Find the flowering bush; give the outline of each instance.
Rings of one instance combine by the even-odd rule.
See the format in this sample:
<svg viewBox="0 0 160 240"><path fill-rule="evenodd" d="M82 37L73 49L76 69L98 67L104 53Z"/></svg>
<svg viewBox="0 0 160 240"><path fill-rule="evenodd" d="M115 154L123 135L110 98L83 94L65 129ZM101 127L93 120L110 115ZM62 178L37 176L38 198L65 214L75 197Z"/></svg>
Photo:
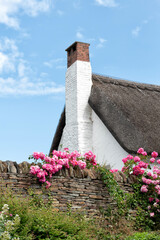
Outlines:
<svg viewBox="0 0 160 240"><path fill-rule="evenodd" d="M3 240L19 240L19 237L16 237L12 236L14 235L13 233L19 225L20 223L20 219L19 215L17 215L13 218L12 214L9 214L9 206L7 204L4 204L3 208L2 206L2 212L0 212L0 239Z"/></svg>
<svg viewBox="0 0 160 240"><path fill-rule="evenodd" d="M79 167L81 169L89 168L93 167L97 165L96 156L90 151L82 155L77 151L72 152L70 153L68 148L64 148L64 152L54 150L51 156L48 156L41 152L42 153L35 152L28 158L30 159L34 159L35 161L35 165L30 166L30 173L37 176L38 180L42 183L46 183L46 188L49 188L52 184L47 180L51 179L52 175L59 171L63 168L68 168L71 166L75 167ZM42 167L36 164L39 159L42 163Z"/></svg>
<svg viewBox="0 0 160 240"><path fill-rule="evenodd" d="M140 184L140 190L143 195L144 193L146 197L146 201L148 202L148 209L150 217L158 216L159 213L160 215L160 167L158 166L160 163L160 159L157 160L158 154L158 153L154 151L150 154L152 155L147 155L147 153L143 148L139 148L136 156L129 155L125 158L122 159L124 166L121 170L128 175L131 174L136 175L139 180ZM154 164L153 168L151 165Z"/></svg>

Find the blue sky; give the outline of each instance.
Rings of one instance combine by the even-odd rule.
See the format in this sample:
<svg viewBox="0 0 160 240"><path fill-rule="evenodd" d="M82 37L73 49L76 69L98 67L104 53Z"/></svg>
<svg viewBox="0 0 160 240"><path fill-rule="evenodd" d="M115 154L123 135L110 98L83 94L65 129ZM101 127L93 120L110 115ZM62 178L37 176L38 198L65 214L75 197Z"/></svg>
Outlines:
<svg viewBox="0 0 160 240"><path fill-rule="evenodd" d="M29 155L34 151L41 151L48 153L60 115L64 105L65 99L64 91L66 66L66 54L65 49L75 41L81 41L90 43L90 59L93 72L135 81L160 85L160 49L159 45L160 41L160 0L69 0L0 0L0 114L0 131L1 135L0 154L0 159L4 161L9 160L20 162L27 161Z"/></svg>

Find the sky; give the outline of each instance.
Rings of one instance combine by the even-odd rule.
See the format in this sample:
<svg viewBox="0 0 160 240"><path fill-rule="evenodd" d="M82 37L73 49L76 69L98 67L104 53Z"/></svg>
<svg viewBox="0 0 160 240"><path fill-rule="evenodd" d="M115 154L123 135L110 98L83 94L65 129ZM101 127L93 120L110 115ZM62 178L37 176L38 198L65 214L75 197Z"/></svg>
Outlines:
<svg viewBox="0 0 160 240"><path fill-rule="evenodd" d="M0 0L0 135L1 139L0 146L0 160L4 161L9 160L20 162L24 161L28 161L28 156L35 151L42 152L48 154L59 119L65 103L65 75L67 62L65 49L70 46L73 42L78 41L90 43L90 59L93 73L101 74L138 82L160 85L160 0L45 0Z"/></svg>

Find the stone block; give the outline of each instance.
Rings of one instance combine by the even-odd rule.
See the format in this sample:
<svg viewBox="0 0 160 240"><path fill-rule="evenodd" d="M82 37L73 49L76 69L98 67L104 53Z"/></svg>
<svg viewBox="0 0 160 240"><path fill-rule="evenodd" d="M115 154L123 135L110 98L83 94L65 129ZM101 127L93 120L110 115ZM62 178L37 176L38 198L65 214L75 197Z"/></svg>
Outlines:
<svg viewBox="0 0 160 240"><path fill-rule="evenodd" d="M0 173L7 173L7 164L4 162L0 161Z"/></svg>

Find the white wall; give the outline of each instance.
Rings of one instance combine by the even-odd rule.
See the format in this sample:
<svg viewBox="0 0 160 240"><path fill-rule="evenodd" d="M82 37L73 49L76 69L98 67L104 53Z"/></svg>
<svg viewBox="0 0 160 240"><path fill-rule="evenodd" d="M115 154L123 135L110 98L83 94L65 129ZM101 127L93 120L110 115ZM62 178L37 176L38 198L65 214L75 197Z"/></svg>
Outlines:
<svg viewBox="0 0 160 240"><path fill-rule="evenodd" d="M98 163L108 165L110 165L111 168L118 168L120 171L123 166L123 164L122 159L128 155L128 153L124 150L123 149L113 136L100 119L94 111L92 111L93 129L93 146L92 150L93 152L97 157Z"/></svg>
<svg viewBox="0 0 160 240"><path fill-rule="evenodd" d="M68 147L70 151L78 150L82 153L92 150L97 157L98 162L101 164L111 165L109 167L121 169L123 165L122 162L122 158L127 157L128 153L122 149L122 148L112 135L99 118L94 112L89 105L88 101L90 94L92 83L92 79L91 81L92 74L90 62L86 62L77 60L67 69L66 76L66 125L63 131L63 134L60 142L59 149L66 147Z"/></svg>
<svg viewBox="0 0 160 240"><path fill-rule="evenodd" d="M92 147L92 122L91 113L92 111L88 103L88 101L90 94L92 82L91 78L92 74L90 62L86 62L78 60L70 66L67 70L66 75L66 125L63 131L63 135L60 144L63 148L68 147L70 151L78 150L82 153L89 151Z"/></svg>

